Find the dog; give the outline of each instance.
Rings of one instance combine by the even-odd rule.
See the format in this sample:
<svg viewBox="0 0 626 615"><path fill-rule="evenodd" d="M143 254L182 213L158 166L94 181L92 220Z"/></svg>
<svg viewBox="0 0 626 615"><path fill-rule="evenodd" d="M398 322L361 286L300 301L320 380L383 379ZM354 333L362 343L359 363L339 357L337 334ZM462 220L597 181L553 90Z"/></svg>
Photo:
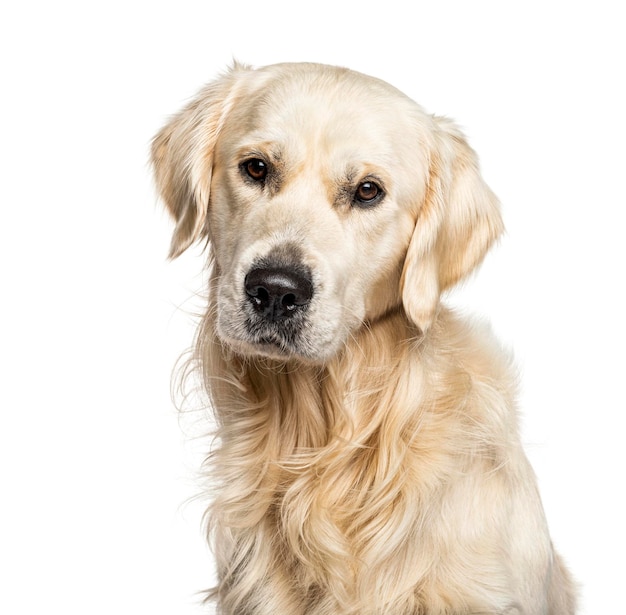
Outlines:
<svg viewBox="0 0 626 615"><path fill-rule="evenodd" d="M177 256L197 241L207 241L210 274L208 307L198 330L195 361L215 415L218 444L209 456L215 490L207 529L217 564L217 583L210 596L222 615L445 615L478 614L571 615L575 612L575 585L551 543L534 476L522 449L516 418L516 375L508 358L486 327L467 322L441 303L441 294L471 273L503 230L498 200L481 177L476 156L453 121L426 113L414 101L383 81L347 69L296 62L254 69L238 63L208 85L156 135L151 145L157 191L176 222L169 256Z"/></svg>

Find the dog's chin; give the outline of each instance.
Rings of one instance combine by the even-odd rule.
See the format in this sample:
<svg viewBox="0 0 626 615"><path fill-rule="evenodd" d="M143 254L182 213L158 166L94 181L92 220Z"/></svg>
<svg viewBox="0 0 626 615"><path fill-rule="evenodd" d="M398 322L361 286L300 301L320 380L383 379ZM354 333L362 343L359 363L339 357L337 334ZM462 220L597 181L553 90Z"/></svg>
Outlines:
<svg viewBox="0 0 626 615"><path fill-rule="evenodd" d="M259 337L254 339L234 339L227 336L220 336L222 342L237 355L245 359L268 359L282 363L297 362L312 365L322 365L332 358L336 353L336 349L327 347L322 349L311 348L305 344L287 342L277 339Z"/></svg>

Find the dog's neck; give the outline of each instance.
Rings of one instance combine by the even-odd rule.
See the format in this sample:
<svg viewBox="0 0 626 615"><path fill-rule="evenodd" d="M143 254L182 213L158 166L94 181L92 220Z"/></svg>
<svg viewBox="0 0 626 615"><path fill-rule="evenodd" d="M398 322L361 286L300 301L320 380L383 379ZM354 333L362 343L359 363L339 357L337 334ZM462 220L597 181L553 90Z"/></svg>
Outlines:
<svg viewBox="0 0 626 615"><path fill-rule="evenodd" d="M275 425L284 427L279 433L299 434L297 441L282 443L284 452L293 447L291 452L325 448L338 439L360 447L384 417L378 415L380 409L392 401L380 398L388 395L397 387L389 385L400 377L402 372L398 367L421 340L402 312L396 309L373 322L368 322L352 336L341 351L324 365L313 365L295 360L279 361L262 358L242 359L231 354L226 360L226 368L240 374L238 390L251 408L270 406ZM222 404L214 398L216 410L220 415Z"/></svg>

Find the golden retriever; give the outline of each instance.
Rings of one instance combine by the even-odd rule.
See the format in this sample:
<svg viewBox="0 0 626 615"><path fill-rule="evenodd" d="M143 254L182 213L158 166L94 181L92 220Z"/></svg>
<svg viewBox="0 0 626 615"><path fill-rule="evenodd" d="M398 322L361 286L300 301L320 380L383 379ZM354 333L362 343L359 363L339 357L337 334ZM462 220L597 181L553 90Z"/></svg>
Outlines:
<svg viewBox="0 0 626 615"><path fill-rule="evenodd" d="M198 333L196 359L216 417L219 444L210 459L216 486L208 531L216 556L218 581L211 595L223 615L350 615L571 614L575 612L573 584L552 547L534 476L521 447L516 415L516 377L509 360L487 330L464 321L440 303L441 294L475 269L503 228L497 200L480 175L475 154L452 122L425 113L416 103L383 81L341 68L305 63L275 65L255 70L239 64L207 86L155 136L151 154L160 195L176 221L170 256L176 257L197 240L207 239L210 267L210 301Z"/></svg>

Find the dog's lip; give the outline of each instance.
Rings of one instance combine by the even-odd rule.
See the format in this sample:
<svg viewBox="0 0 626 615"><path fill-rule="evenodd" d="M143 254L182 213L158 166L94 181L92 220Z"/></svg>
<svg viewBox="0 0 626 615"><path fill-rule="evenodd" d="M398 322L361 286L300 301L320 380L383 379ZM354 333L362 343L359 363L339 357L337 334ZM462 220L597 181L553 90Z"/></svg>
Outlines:
<svg viewBox="0 0 626 615"><path fill-rule="evenodd" d="M289 340L290 336L277 327L260 326L255 330L249 332L248 336L244 337L241 341L249 347L255 349L265 349L270 348L284 356L298 355L298 346L296 340Z"/></svg>

